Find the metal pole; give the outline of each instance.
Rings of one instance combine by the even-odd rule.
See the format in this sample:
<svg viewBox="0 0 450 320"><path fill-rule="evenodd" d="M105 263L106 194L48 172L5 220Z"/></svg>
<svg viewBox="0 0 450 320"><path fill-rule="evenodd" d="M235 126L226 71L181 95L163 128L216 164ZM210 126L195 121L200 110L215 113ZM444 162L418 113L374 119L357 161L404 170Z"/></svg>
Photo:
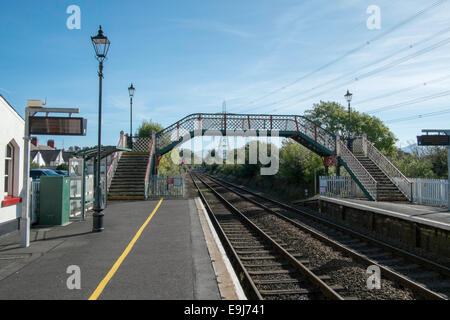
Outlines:
<svg viewBox="0 0 450 320"><path fill-rule="evenodd" d="M133 99L130 95L130 135L131 149L133 145L133 137L132 132L133 134L132 125L132 109Z"/></svg>
<svg viewBox="0 0 450 320"><path fill-rule="evenodd" d="M96 182L95 201L93 219L93 232L101 232L104 230L103 223L103 218L104 214L102 212L104 209L101 185L100 186L101 166L101 144L102 106L102 90L103 68L103 63L104 62L100 61L99 66L99 104L98 127L98 146L96 163L97 167L96 178Z"/></svg>
<svg viewBox="0 0 450 320"><path fill-rule="evenodd" d="M348 102L348 144L350 150L351 129L351 104L352 103Z"/></svg>
<svg viewBox="0 0 450 320"><path fill-rule="evenodd" d="M448 178L449 185L448 188L448 208L450 212L450 146L446 147L448 148Z"/></svg>
<svg viewBox="0 0 450 320"><path fill-rule="evenodd" d="M82 206L82 219L84 222L85 218L86 202L86 162L84 157L83 156L82 165Z"/></svg>
<svg viewBox="0 0 450 320"><path fill-rule="evenodd" d="M29 124L29 116L30 111L28 106L25 111L25 123L24 146L24 156L23 179L22 204L22 209L20 223L20 229L21 247L25 248L29 247L30 243L30 230L29 207L29 202L30 186L29 182L30 160L30 147Z"/></svg>

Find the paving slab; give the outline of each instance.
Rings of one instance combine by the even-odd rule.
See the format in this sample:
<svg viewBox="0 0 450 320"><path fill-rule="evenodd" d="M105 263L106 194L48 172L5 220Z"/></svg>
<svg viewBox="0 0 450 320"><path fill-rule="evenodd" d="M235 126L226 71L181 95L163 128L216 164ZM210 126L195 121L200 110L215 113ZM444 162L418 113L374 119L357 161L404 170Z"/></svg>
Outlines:
<svg viewBox="0 0 450 320"><path fill-rule="evenodd" d="M15 234L0 238L0 299L88 299L111 268L157 205L158 201L136 201L134 202L109 202L104 221L105 231L101 233L92 233L92 217L88 216L86 221L74 222L67 226L61 227L33 229L31 247L21 249L18 244L19 236ZM217 282L205 243L193 198L188 200L165 200L143 232L126 258L100 295L99 299L178 299L182 300L203 299L220 299ZM73 265L79 266L81 271L81 290L69 290L66 284L68 277L67 268Z"/></svg>

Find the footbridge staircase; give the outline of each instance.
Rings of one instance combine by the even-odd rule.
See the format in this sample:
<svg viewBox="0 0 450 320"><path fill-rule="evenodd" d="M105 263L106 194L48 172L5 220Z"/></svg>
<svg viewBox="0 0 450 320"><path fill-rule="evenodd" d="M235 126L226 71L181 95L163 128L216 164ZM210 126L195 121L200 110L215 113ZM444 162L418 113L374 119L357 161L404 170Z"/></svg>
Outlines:
<svg viewBox="0 0 450 320"><path fill-rule="evenodd" d="M213 114L199 113L189 115L161 131L153 134L152 138L137 138L133 144L133 153L148 155L146 167L142 167L143 177L142 186L145 199L148 195L151 175L156 173L157 166L161 157L179 145L197 136L278 136L292 139L324 158L325 165L344 166L354 180L365 194L369 200L380 201L412 200L412 183L364 136L354 140L350 147L340 137L324 129L305 117L296 115L273 115L227 114L223 113ZM127 157L123 157L121 161L126 161Z"/></svg>

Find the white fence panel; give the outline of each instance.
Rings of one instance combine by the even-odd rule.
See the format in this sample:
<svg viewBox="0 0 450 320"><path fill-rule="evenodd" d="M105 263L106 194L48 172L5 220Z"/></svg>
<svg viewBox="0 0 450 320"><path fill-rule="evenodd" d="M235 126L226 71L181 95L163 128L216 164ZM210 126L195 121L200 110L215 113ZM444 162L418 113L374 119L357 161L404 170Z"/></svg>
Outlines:
<svg viewBox="0 0 450 320"><path fill-rule="evenodd" d="M448 180L432 179L410 179L413 183L413 199L415 203L421 204L443 206L448 206Z"/></svg>
<svg viewBox="0 0 450 320"><path fill-rule="evenodd" d="M353 180L352 178L343 176L320 176L320 195L331 197L352 198L367 198L363 192L359 187Z"/></svg>
<svg viewBox="0 0 450 320"><path fill-rule="evenodd" d="M408 178L412 183L412 188L413 202L417 204L440 206L448 206L448 180L434 179ZM354 198L365 198L364 194L355 182L350 177L334 176L320 176L320 195L331 197Z"/></svg>

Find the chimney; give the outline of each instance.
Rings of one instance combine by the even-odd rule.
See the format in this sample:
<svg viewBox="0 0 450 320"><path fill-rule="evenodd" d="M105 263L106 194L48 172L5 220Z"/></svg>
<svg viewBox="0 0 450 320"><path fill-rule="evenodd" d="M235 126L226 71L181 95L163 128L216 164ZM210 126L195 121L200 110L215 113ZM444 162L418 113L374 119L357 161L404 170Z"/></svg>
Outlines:
<svg viewBox="0 0 450 320"><path fill-rule="evenodd" d="M55 149L55 141L53 140L48 140L47 145L47 146L52 148Z"/></svg>
<svg viewBox="0 0 450 320"><path fill-rule="evenodd" d="M36 137L32 137L31 139L31 143L35 146L37 147L39 146L38 142L38 138Z"/></svg>

